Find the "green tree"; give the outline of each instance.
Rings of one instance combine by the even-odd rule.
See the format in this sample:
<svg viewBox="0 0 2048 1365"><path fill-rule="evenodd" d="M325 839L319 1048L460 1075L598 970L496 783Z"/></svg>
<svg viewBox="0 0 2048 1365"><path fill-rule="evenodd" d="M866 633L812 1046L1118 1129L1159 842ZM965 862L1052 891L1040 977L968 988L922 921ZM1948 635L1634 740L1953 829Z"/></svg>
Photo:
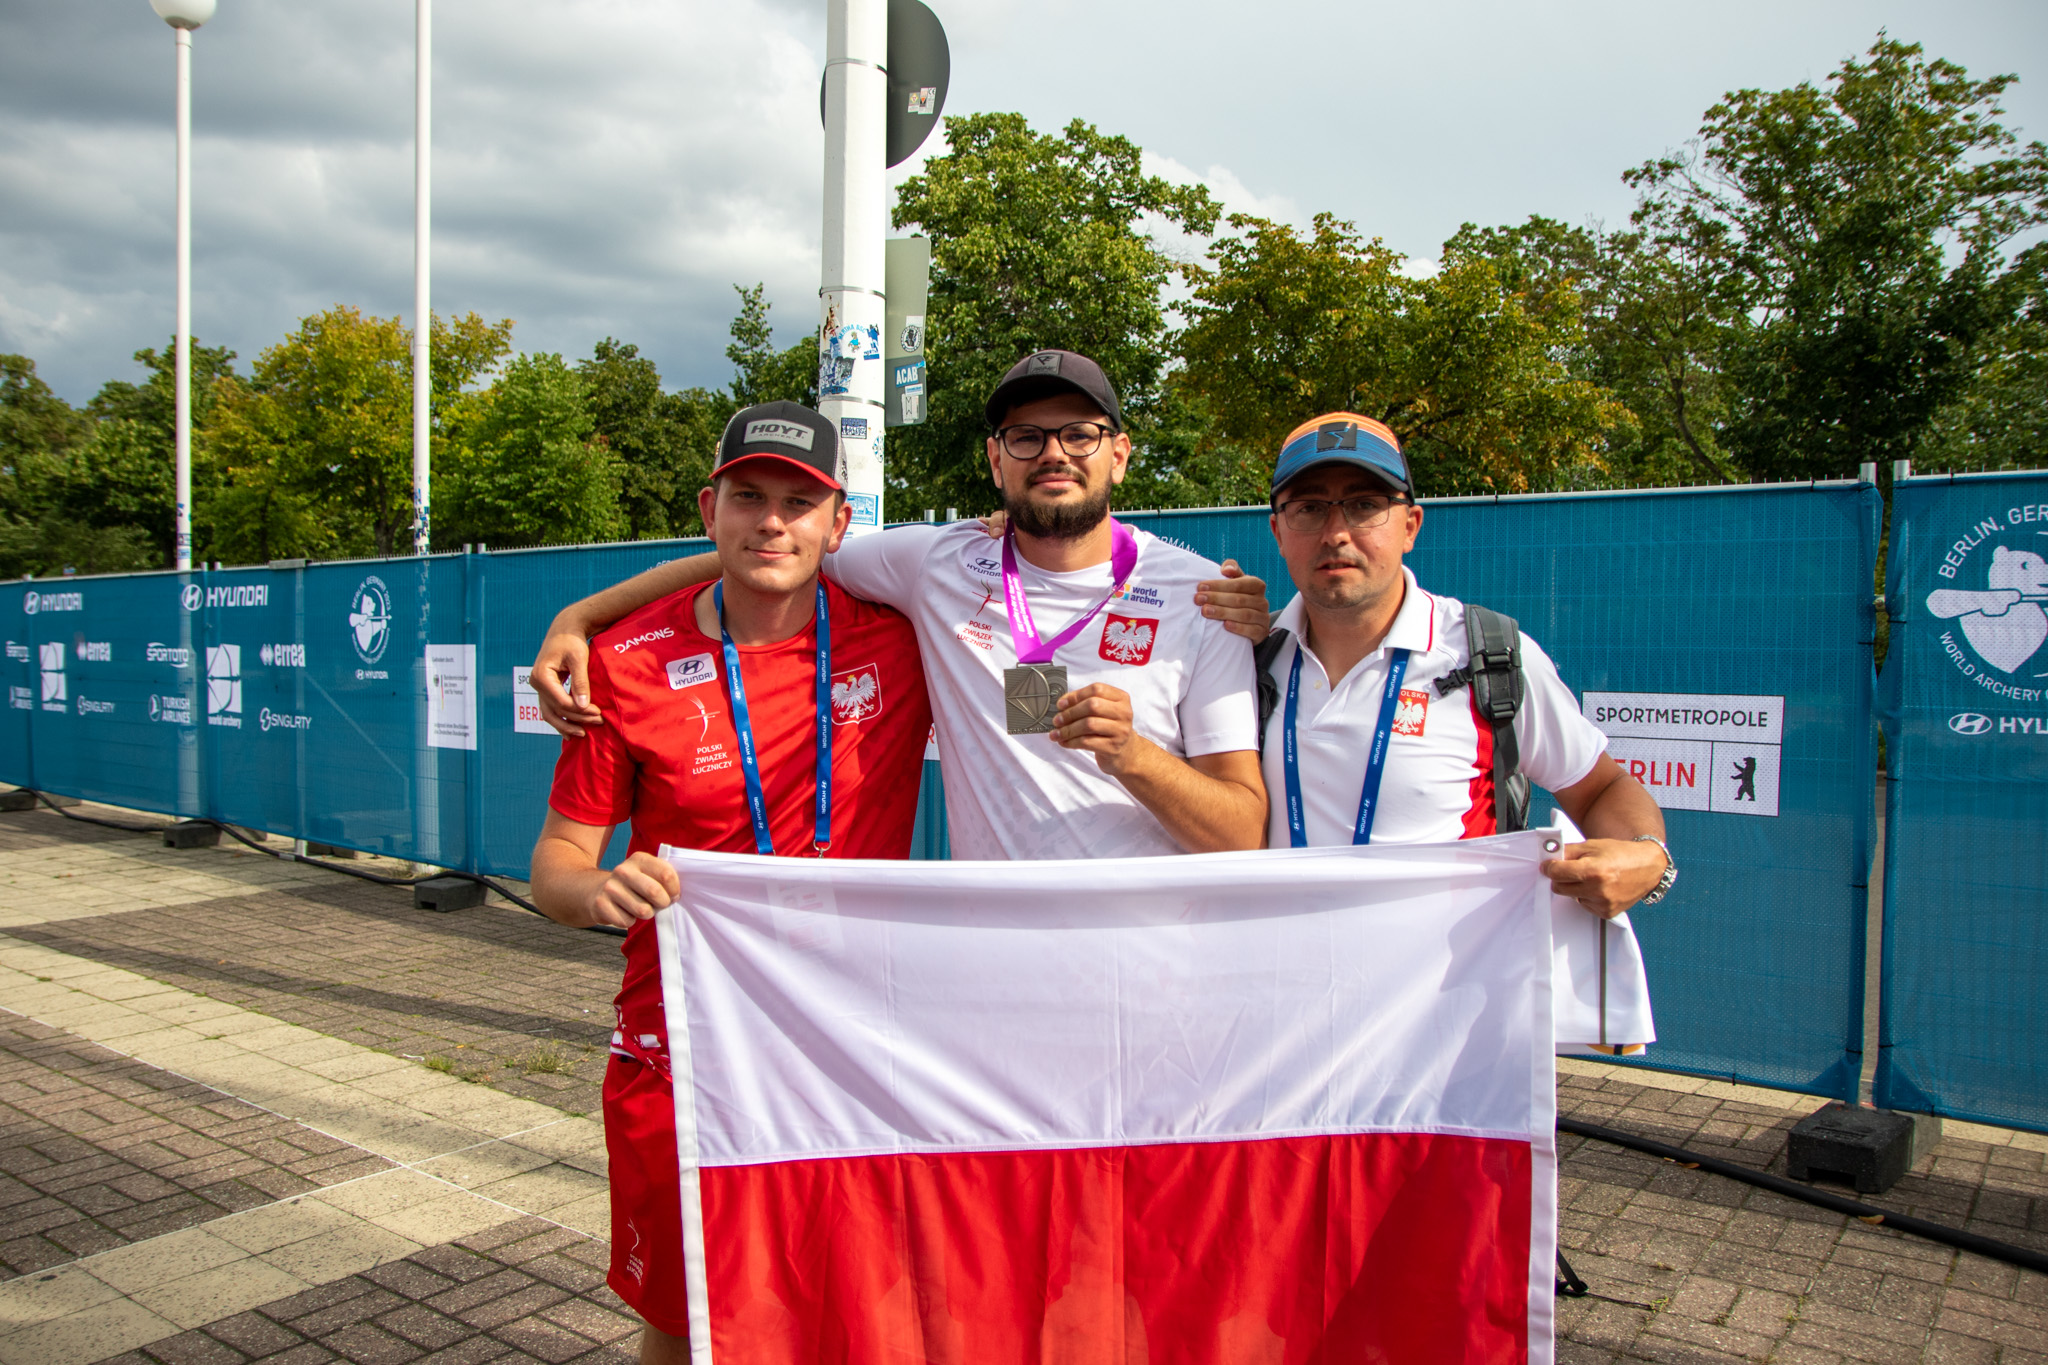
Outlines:
<svg viewBox="0 0 2048 1365"><path fill-rule="evenodd" d="M2012 321L2025 296L2026 274L2005 252L2015 237L2048 222L2048 147L2020 143L2002 123L1998 99L2014 77L1972 80L1963 68L1881 35L1865 58L1846 60L1821 89L1808 82L1780 91L1736 90L1706 112L1697 143L1627 173L1643 195L1636 224L1684 258L1685 268L1736 301L1720 353L1726 389L1725 447L1752 477L1846 477L1861 461L1911 458L1944 407L1960 398L1980 367L1979 349Z"/></svg>
<svg viewBox="0 0 2048 1365"><path fill-rule="evenodd" d="M716 441L732 405L723 395L696 388L676 393L664 392L656 366L632 345L608 338L598 343L592 357L576 366L586 388L586 410L592 422L592 438L603 443L617 460L624 534L637 540L694 534L701 530L695 493L707 480Z"/></svg>
<svg viewBox="0 0 2048 1365"><path fill-rule="evenodd" d="M411 333L398 318L367 317L355 308L339 306L307 318L287 340L264 351L248 382L225 387L207 434L215 468L212 497L199 508L216 557L242 562L292 555L386 555L410 549L412 524ZM512 322L487 323L473 313L451 322L433 318L430 354L435 465L440 466L449 454L446 427L451 414L475 400L463 392L509 352Z"/></svg>
<svg viewBox="0 0 2048 1365"><path fill-rule="evenodd" d="M511 545L596 542L621 538L627 527L620 505L621 463L605 441L590 439L595 424L588 411L589 386L583 376L555 353L514 357L491 390L474 398L463 414L445 478L446 510L441 522L450 544L458 540Z"/></svg>
<svg viewBox="0 0 2048 1365"><path fill-rule="evenodd" d="M2048 259L2036 252L2023 263L2031 272L2025 308L1977 347L1975 369L1956 400L1936 415L1913 458L1923 472L2037 469L2048 465L2048 277Z"/></svg>
<svg viewBox="0 0 2048 1365"><path fill-rule="evenodd" d="M741 309L730 325L731 342L724 352L736 369L730 388L732 403L720 420L721 431L724 419L738 408L773 401L791 401L815 408L817 404L818 349L815 335L807 335L784 349L773 345L773 329L768 317L770 306L764 299L764 285L758 283L750 288L733 285L741 300Z"/></svg>
<svg viewBox="0 0 2048 1365"><path fill-rule="evenodd" d="M1348 409L1381 419L1401 438L1421 489L1429 493L1514 492L1575 486L1604 479L1603 456L1613 434L1632 419L1609 391L1572 373L1565 360L1585 347L1580 305L1568 278L1503 270L1501 261L1463 236L1448 243L1436 274L1416 279L1380 240L1364 241L1351 224L1322 213L1309 232L1239 214L1229 222L1241 234L1216 241L1187 308L1189 323L1180 338L1184 385L1209 405L1221 436L1257 452L1261 468L1268 472L1287 431L1319 412Z"/></svg>
<svg viewBox="0 0 2048 1365"><path fill-rule="evenodd" d="M1152 223L1206 236L1219 212L1206 190L1143 174L1139 147L1076 119L1058 136L1033 132L1021 114L999 113L945 119L948 149L900 187L896 226L918 228L932 239L933 258L927 332L930 355L926 423L891 431L887 451L893 505L900 510L955 506L966 512L992 509L997 501L983 462L984 402L1006 370L1035 349L1072 349L1095 358L1118 389L1134 439L1144 449L1158 431L1170 353L1163 287L1183 269L1146 230Z"/></svg>

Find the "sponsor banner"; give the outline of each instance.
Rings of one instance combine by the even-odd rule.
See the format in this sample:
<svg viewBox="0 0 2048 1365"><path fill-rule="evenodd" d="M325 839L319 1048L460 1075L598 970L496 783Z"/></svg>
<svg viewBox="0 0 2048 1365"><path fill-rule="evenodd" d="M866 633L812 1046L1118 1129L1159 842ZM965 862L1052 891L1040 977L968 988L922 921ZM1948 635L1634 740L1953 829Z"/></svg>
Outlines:
<svg viewBox="0 0 2048 1365"><path fill-rule="evenodd" d="M241 608L266 607L270 605L269 584L264 582L218 585L203 587L197 583L185 585L181 592L180 603L188 611Z"/></svg>
<svg viewBox="0 0 2048 1365"><path fill-rule="evenodd" d="M1667 693L1587 692L1582 697L1583 714L1611 738L1607 752L1665 808L1775 817L1780 813L1778 796L1785 704L1783 696Z"/></svg>
<svg viewBox="0 0 2048 1365"><path fill-rule="evenodd" d="M512 671L512 697L515 733L540 735L556 737L557 733L542 717L537 694L531 683L531 666L521 666ZM662 630L661 634L667 635L673 632Z"/></svg>
<svg viewBox="0 0 2048 1365"><path fill-rule="evenodd" d="M304 668L306 664L306 646L302 643L265 643L259 647L259 659L266 667L293 668Z"/></svg>
<svg viewBox="0 0 2048 1365"><path fill-rule="evenodd" d="M362 579L353 593L347 618L349 639L360 664L355 670L356 680L389 680L388 668L378 667L390 642L392 630L392 600L390 590L381 578L373 575Z"/></svg>
<svg viewBox="0 0 2048 1365"><path fill-rule="evenodd" d="M193 652L189 647L168 645L151 641L146 644L144 650L144 658L146 662L167 664L181 668L191 666Z"/></svg>
<svg viewBox="0 0 2048 1365"><path fill-rule="evenodd" d="M241 667L241 645L233 643L207 646L206 652L207 720L209 725L233 728L241 728L243 681Z"/></svg>
<svg viewBox="0 0 2048 1365"><path fill-rule="evenodd" d="M874 1362L926 1358L931 1316L897 1285L946 1286L946 1336L960 1360L1005 1359L1056 1316L1064 1340L1145 1343L1147 1358L1221 1364L1256 1359L1552 1361L1556 1208L1549 893L1538 869L1550 833L1531 831L1453 845L1322 849L1181 859L844 865L665 850L685 889L656 919L681 1151L690 1335L714 1360ZM759 1330L762 1303L775 1304L774 1333ZM1046 1254L1083 1243L1115 1254Z"/></svg>
<svg viewBox="0 0 2048 1365"><path fill-rule="evenodd" d="M191 700L180 694L159 695L152 694L149 699L149 717L150 721L191 727L193 721Z"/></svg>
<svg viewBox="0 0 2048 1365"><path fill-rule="evenodd" d="M75 590L50 592L31 589L26 592L23 601L23 612L29 615L52 612L76 612L85 610L83 592Z"/></svg>
<svg viewBox="0 0 2048 1365"><path fill-rule="evenodd" d="M428 644L425 650L425 669L428 715L428 740L431 747L471 750L477 748L476 701L474 684L476 647L472 644Z"/></svg>

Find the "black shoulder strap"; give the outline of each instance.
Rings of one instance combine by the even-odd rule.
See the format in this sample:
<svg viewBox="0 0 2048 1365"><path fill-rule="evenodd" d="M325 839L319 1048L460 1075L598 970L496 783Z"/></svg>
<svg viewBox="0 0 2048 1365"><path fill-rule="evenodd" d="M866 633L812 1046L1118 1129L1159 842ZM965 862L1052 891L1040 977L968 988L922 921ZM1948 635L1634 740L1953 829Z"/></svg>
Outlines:
<svg viewBox="0 0 2048 1365"><path fill-rule="evenodd" d="M1279 685L1271 673L1272 665L1290 638L1290 631L1273 627L1262 641L1254 646L1253 656L1257 694L1258 746L1261 754L1270 718L1279 705Z"/></svg>
<svg viewBox="0 0 2048 1365"><path fill-rule="evenodd" d="M1530 782L1519 770L1519 749L1512 724L1523 702L1525 686L1519 650L1519 628L1512 618L1469 602L1464 608L1470 658L1469 665L1444 676L1437 683L1438 694L1445 695L1469 683L1473 689L1475 712L1493 732L1493 765L1497 832L1512 832L1526 828L1530 799Z"/></svg>

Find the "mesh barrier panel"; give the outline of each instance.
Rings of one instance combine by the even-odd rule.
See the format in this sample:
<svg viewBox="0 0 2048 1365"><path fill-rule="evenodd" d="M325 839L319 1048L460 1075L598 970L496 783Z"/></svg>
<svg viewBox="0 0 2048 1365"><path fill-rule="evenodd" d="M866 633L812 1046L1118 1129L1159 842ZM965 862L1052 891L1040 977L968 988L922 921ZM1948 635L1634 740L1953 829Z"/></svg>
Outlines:
<svg viewBox="0 0 2048 1365"><path fill-rule="evenodd" d="M5 661L11 704L0 727L0 777L70 795L233 822L472 871L524 876L559 744L532 716L522 673L558 606L667 558L705 548L699 541L355 562L311 567L71 579L22 586ZM1832 1095L1853 1095L1857 1068L1864 880L1871 813L1870 589L1878 501L1868 486L1781 488L1434 503L1412 564L1424 585L1511 613L1554 655L1574 689L1783 697L1782 762L1772 757L1774 816L1673 808L1666 813L1685 874L1668 902L1640 916L1663 1037L1650 1064ZM1131 522L1215 558L1233 557L1289 596L1262 509L1134 514ZM937 763L926 764L913 856L945 857L946 835ZM1679 767L1704 786L1725 773L1706 761Z"/></svg>
<svg viewBox="0 0 2048 1365"><path fill-rule="evenodd" d="M1890 774L1885 869L1886 923L1876 1101L1879 1105L2048 1131L2048 843L2041 831L2048 797L2048 477L2036 474L1900 481L1895 487L1886 598L1892 622L1881 700Z"/></svg>

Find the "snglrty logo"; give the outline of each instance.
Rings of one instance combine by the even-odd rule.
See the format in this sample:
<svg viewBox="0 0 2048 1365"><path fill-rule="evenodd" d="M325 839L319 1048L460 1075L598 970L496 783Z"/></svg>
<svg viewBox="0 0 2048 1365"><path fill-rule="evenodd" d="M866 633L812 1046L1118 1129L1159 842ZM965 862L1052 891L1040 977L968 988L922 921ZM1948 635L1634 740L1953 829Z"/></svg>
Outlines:
<svg viewBox="0 0 2048 1365"><path fill-rule="evenodd" d="M1991 728L1991 719L1982 713L1965 712L1952 715L1948 722L1949 729L1960 735L1971 736L1986 734Z"/></svg>
<svg viewBox="0 0 2048 1365"><path fill-rule="evenodd" d="M379 661L389 642L391 623L391 598L386 585L377 576L369 576L361 582L353 595L348 620L352 645L364 663L373 664Z"/></svg>

